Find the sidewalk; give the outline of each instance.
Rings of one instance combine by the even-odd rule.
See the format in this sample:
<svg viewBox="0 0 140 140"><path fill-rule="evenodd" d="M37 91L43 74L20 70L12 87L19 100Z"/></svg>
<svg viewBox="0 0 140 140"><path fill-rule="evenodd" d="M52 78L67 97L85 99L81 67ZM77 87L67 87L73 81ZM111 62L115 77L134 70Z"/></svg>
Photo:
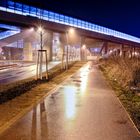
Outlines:
<svg viewBox="0 0 140 140"><path fill-rule="evenodd" d="M97 66L92 66L92 69L88 64L79 71L68 79L63 83L55 90L51 91L47 97L39 104L23 117L15 123L0 136L0 140L140 140L139 134L136 129L133 125L124 109L120 103L110 87L107 83L102 75L96 67Z"/></svg>

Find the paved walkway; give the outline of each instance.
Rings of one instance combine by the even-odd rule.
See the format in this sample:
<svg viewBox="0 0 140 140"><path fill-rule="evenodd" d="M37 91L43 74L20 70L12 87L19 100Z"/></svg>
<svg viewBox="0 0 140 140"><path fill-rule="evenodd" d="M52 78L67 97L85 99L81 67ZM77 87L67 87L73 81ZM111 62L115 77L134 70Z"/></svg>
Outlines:
<svg viewBox="0 0 140 140"><path fill-rule="evenodd" d="M32 110L14 124L0 136L0 140L140 140L139 135L123 108L114 94L112 94L113 92L107 84L102 75L95 66L89 69L89 65L86 65L77 73L63 83L58 89L54 91L46 98Z"/></svg>

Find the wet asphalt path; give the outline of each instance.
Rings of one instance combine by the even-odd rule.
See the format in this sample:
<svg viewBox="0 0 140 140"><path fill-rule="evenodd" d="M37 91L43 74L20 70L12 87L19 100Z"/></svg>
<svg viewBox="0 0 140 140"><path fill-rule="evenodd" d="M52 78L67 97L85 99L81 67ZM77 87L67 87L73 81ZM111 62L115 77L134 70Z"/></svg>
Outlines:
<svg viewBox="0 0 140 140"><path fill-rule="evenodd" d="M90 69L88 64L77 73L67 80L55 91L54 91L40 103L3 133L0 137L0 140L140 140L138 133L122 107L111 89L107 84L105 80L102 75L94 65Z"/></svg>

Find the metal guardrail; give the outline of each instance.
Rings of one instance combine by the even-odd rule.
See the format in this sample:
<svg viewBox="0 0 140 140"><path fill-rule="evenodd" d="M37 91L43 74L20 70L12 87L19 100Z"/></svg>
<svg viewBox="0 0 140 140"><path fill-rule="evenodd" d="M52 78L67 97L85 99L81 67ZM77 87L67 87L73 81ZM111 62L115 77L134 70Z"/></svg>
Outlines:
<svg viewBox="0 0 140 140"><path fill-rule="evenodd" d="M101 26L88 22L75 18L63 15L64 14L59 14L51 11L45 10L31 6L17 2L15 2L11 0L1 0L0 3L0 10L25 16L30 16L34 17L41 18L44 20L53 22L61 24L67 25L78 28L82 29L99 33L111 36L118 38L127 40L132 41L138 43L140 43L140 38L130 35L114 30Z"/></svg>

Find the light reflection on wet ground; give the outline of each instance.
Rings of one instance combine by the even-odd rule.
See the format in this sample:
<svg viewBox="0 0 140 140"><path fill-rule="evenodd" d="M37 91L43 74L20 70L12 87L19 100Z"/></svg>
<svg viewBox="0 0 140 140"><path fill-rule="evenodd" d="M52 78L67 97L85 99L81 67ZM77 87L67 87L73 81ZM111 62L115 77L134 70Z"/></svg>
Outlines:
<svg viewBox="0 0 140 140"><path fill-rule="evenodd" d="M67 80L66 82L62 84L58 90L52 92L48 97L35 107L28 113L10 128L1 135L0 140L80 140L137 140L139 139L138 135L136 131L132 125L124 111L116 99L116 97L111 94L111 91L100 74L96 68L91 68L87 65L77 73ZM118 122L126 122L119 125Z"/></svg>

